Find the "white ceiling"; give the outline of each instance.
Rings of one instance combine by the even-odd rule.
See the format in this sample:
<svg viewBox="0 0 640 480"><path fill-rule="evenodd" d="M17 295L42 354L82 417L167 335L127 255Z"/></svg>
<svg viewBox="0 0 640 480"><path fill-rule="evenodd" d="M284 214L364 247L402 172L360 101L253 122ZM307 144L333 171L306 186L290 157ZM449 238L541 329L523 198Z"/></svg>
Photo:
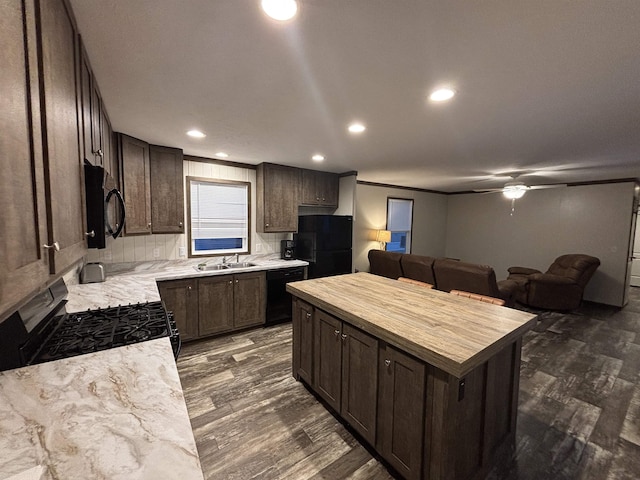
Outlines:
<svg viewBox="0 0 640 480"><path fill-rule="evenodd" d="M445 191L460 191L501 186L517 171L527 184L578 182L640 177L640 1L636 0L447 0L299 0L299 16L286 23L272 21L261 10L259 0L70 0L114 128L152 143L183 148L186 154L211 157L221 150L231 154L228 160L245 163L271 162L338 172L357 170L359 180ZM459 93L450 103L435 105L426 100L430 89L441 84L452 85ZM367 131L356 137L345 130L353 119L367 124ZM184 134L194 127L206 132L207 138L195 141ZM309 157L318 151L327 157L323 164L312 163Z"/></svg>

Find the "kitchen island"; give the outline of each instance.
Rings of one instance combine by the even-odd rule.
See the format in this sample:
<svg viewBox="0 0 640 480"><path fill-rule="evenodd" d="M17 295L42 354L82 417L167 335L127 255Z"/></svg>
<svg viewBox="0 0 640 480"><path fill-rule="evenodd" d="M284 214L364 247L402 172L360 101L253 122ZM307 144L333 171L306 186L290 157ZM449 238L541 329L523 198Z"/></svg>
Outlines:
<svg viewBox="0 0 640 480"><path fill-rule="evenodd" d="M501 455L509 451L514 443L518 397L521 338L535 323L535 315L365 273L358 273L290 283L286 289L294 296L293 375L303 381L404 477L412 479L466 479L483 478Z"/></svg>
<svg viewBox="0 0 640 480"><path fill-rule="evenodd" d="M40 480L71 479L151 480L166 478L202 479L203 475L169 339L162 338L51 362L0 372L0 479L35 478Z"/></svg>

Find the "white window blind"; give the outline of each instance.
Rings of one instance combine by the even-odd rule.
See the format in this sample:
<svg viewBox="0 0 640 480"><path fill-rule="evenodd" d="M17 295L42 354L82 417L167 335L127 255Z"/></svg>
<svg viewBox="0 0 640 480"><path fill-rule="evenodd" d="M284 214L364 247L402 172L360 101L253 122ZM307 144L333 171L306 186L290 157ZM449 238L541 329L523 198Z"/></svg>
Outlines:
<svg viewBox="0 0 640 480"><path fill-rule="evenodd" d="M241 251L248 251L249 225L249 188L248 184L218 183L214 181L196 180L191 179L190 184L190 220L192 253L196 254L217 253ZM237 245L239 240L242 245Z"/></svg>

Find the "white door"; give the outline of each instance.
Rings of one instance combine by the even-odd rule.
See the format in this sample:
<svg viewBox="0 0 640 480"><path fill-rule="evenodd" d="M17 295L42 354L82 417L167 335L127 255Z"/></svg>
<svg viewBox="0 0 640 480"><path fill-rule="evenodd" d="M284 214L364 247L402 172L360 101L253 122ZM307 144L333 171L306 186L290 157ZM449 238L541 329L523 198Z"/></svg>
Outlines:
<svg viewBox="0 0 640 480"><path fill-rule="evenodd" d="M640 286L640 228L636 222L636 228L633 247L633 257L631 269L631 276L630 285L636 287Z"/></svg>

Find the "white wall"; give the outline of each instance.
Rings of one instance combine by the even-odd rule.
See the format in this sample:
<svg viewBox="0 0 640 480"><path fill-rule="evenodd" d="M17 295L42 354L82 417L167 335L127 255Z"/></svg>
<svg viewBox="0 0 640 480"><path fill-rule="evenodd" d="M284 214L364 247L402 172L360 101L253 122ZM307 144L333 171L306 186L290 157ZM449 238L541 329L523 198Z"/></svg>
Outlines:
<svg viewBox="0 0 640 480"><path fill-rule="evenodd" d="M380 249L380 244L370 239L372 230L386 229L387 197L414 199L413 214L412 253L437 257L444 256L447 213L447 195L423 192L389 187L361 184L357 184L356 191L356 211L354 219L354 229L353 246L354 268L363 271L368 271L369 265L367 256L370 249Z"/></svg>
<svg viewBox="0 0 640 480"><path fill-rule="evenodd" d="M584 292L586 300L618 306L623 304L627 256L635 184L630 182L528 191L522 199L516 200L514 215L510 215L510 202L500 194L469 194L448 196L448 212L446 226L446 256L493 266L499 280L507 277L508 266L526 266L545 271L557 256L567 253L584 253L598 257L601 261L601 265Z"/></svg>
<svg viewBox="0 0 640 480"><path fill-rule="evenodd" d="M179 247L187 247L188 238L186 234L160 234L123 237L107 240L107 249L90 249L87 256L87 262L93 262L100 261L106 263L113 263L180 259L179 251ZM283 233L256 233L256 173L255 169L184 160L184 177L191 176L238 181L251 182L251 253L256 254L276 253L280 251L280 239L291 239L291 234ZM186 192L185 189L185 220L187 217ZM158 255L154 257L154 249Z"/></svg>

